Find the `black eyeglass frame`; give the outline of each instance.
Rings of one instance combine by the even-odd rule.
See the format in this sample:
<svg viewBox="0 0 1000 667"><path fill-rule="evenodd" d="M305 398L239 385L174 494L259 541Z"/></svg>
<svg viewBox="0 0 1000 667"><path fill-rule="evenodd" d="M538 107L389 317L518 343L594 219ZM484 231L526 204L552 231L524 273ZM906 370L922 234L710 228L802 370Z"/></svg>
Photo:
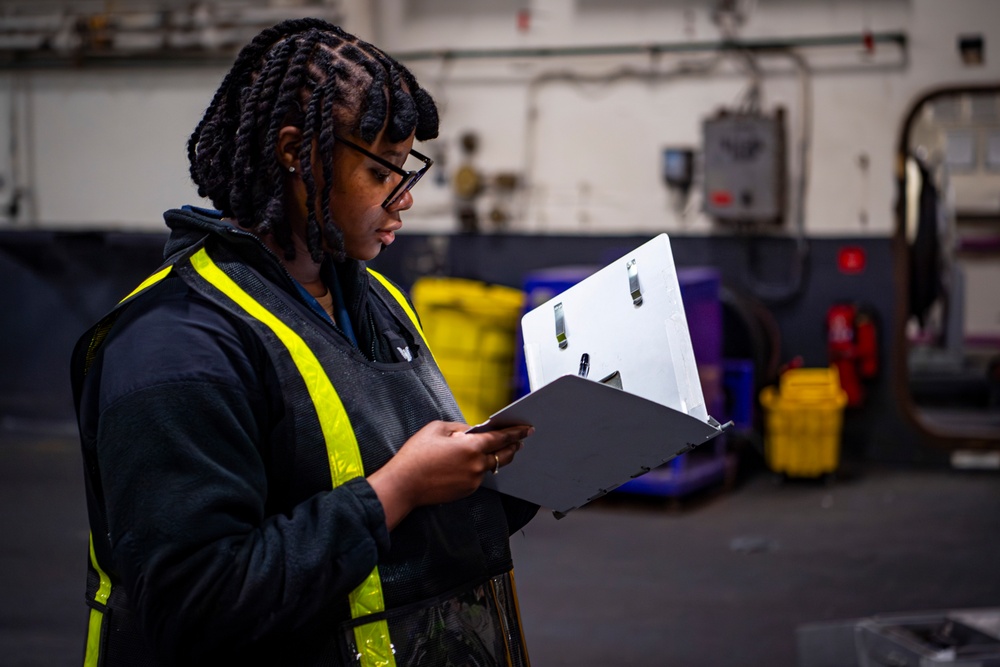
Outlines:
<svg viewBox="0 0 1000 667"><path fill-rule="evenodd" d="M380 206L387 209L396 202L420 180L433 164L432 159L413 149L409 150L409 154L423 162L423 166L416 170L405 170L351 141L335 135L336 140L359 152L402 177L400 181L394 188Z"/></svg>

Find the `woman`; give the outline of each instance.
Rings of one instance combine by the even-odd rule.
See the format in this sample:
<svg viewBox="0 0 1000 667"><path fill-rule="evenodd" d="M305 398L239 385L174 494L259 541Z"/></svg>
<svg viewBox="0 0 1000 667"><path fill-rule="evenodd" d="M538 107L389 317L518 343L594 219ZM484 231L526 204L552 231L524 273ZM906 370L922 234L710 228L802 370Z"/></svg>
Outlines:
<svg viewBox="0 0 1000 667"><path fill-rule="evenodd" d="M392 241L412 200L411 188L432 163L411 146L438 134L435 103L406 69L376 48L323 21L307 19L285 22L263 32L242 50L189 141L190 175L218 212L189 207L164 214L171 231L165 264L80 340L74 355L74 385L82 440L92 538L87 597L91 609L85 665L261 664L266 665L527 665L514 592L508 536L530 520L538 508L479 486L484 476L509 464L531 430L528 426L472 435L466 429L408 302L393 284L364 266ZM419 169L403 169L406 159L417 159Z"/></svg>

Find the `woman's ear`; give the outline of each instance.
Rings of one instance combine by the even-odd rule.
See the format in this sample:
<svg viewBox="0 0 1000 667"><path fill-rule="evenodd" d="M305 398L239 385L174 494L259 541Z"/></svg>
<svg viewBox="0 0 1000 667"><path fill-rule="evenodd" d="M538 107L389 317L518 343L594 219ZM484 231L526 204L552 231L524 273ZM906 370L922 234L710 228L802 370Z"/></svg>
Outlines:
<svg viewBox="0 0 1000 667"><path fill-rule="evenodd" d="M299 128L292 126L284 126L279 131L277 142L275 147L277 159L279 163L284 169L293 173L300 173L299 153L302 141L302 134Z"/></svg>

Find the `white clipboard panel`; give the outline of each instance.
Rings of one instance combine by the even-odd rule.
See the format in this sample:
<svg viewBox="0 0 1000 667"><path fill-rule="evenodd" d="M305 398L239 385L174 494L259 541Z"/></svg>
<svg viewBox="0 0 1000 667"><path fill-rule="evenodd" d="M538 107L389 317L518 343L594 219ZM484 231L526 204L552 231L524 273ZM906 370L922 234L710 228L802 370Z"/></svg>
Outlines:
<svg viewBox="0 0 1000 667"><path fill-rule="evenodd" d="M564 375L579 375L586 367L588 379L608 382L629 393L653 401L704 421L708 418L669 240L666 234L660 235L524 315L521 321L528 378L532 392Z"/></svg>
<svg viewBox="0 0 1000 667"><path fill-rule="evenodd" d="M469 431L476 432L529 423L537 430L511 463L496 476L486 475L483 485L552 509L559 516L579 507L721 433L726 428L707 415L669 240L663 233L637 249L524 315L522 328L531 392Z"/></svg>

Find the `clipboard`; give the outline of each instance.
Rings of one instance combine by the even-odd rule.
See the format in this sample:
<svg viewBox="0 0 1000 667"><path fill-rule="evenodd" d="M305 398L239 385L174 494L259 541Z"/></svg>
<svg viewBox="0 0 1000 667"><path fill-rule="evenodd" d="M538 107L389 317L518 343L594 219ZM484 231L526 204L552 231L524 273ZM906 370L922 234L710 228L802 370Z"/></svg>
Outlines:
<svg viewBox="0 0 1000 667"><path fill-rule="evenodd" d="M497 475L486 475L483 485L551 509L559 517L605 494L624 483L717 436L726 429L706 412L668 235L661 234L523 316L521 322L530 392L469 431L478 432L519 424L532 424L536 431L512 462Z"/></svg>

